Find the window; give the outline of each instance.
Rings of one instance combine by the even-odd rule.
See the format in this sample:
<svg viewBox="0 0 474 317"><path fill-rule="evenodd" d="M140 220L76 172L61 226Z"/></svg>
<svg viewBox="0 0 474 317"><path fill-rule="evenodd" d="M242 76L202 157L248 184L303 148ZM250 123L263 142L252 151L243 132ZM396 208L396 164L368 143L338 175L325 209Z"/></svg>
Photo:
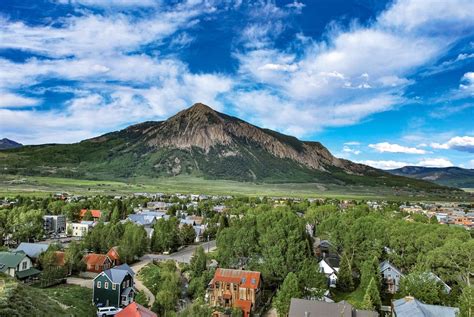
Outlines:
<svg viewBox="0 0 474 317"><path fill-rule="evenodd" d="M22 264L22 270L26 270L27 268L27 263L25 260Z"/></svg>
<svg viewBox="0 0 474 317"><path fill-rule="evenodd" d="M215 288L218 289L219 289L219 282L215 282Z"/></svg>
<svg viewBox="0 0 474 317"><path fill-rule="evenodd" d="M105 282L104 284L104 288L107 289L108 289L108 282Z"/></svg>
<svg viewBox="0 0 474 317"><path fill-rule="evenodd" d="M228 282L226 285L226 289L229 290L230 290L230 285Z"/></svg>
<svg viewBox="0 0 474 317"><path fill-rule="evenodd" d="M97 283L97 288L101 288L101 283L99 280Z"/></svg>
<svg viewBox="0 0 474 317"><path fill-rule="evenodd" d="M116 290L116 284L114 283L112 283L112 290Z"/></svg>

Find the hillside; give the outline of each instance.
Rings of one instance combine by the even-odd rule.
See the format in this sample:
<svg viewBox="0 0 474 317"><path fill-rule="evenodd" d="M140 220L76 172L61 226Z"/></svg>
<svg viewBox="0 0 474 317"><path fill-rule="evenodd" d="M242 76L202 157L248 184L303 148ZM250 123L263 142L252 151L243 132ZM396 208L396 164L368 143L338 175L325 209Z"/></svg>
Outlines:
<svg viewBox="0 0 474 317"><path fill-rule="evenodd" d="M474 169L465 169L457 167L437 168L413 166L406 166L401 168L387 171L395 175L404 176L434 182L441 185L462 188L474 188Z"/></svg>
<svg viewBox="0 0 474 317"><path fill-rule="evenodd" d="M415 189L443 190L444 188L432 183L396 176L374 168L334 157L321 143L304 141L270 130L257 127L239 119L218 112L203 104L196 104L165 121L151 121L131 126L123 130L110 133L74 144L50 144L35 146L26 146L16 149L7 150L0 153L0 168L9 174L66 177L88 179L129 179L138 177L153 178L166 176L189 175L211 179L221 179L271 183L306 182L343 185L347 184L354 185L385 186Z"/></svg>
<svg viewBox="0 0 474 317"><path fill-rule="evenodd" d="M0 139L0 150L10 149L17 148L18 148L22 146L23 145L19 143L14 141L7 138L2 138L4 139Z"/></svg>

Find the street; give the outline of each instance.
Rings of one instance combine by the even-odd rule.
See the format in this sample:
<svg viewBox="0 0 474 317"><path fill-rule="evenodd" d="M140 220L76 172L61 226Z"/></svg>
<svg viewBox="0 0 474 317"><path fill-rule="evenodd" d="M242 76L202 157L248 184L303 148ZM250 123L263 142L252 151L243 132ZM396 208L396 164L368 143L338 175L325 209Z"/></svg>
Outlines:
<svg viewBox="0 0 474 317"><path fill-rule="evenodd" d="M216 240L211 240L213 241L205 242L200 244L194 245L190 245L174 253L168 255L160 254L146 254L140 258L140 261L151 260L158 260L160 261L173 260L179 263L189 263L192 256L197 247L202 246L206 253L212 251L216 248Z"/></svg>

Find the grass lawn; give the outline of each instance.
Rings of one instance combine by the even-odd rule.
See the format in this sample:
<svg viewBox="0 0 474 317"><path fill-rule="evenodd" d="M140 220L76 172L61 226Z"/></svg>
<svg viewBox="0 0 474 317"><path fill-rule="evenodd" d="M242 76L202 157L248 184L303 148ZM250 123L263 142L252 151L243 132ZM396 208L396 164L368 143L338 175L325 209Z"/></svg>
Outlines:
<svg viewBox="0 0 474 317"><path fill-rule="evenodd" d="M67 192L75 194L88 195L107 194L114 195L140 192L189 193L200 193L214 195L268 196L301 197L318 197L360 199L375 199L379 198L395 200L446 200L442 197L428 197L424 195L417 196L395 193L389 188L384 188L361 186L331 186L312 183L293 183L269 184L242 182L223 180L210 180L189 176L182 176L152 179L148 178L136 178L125 181L82 180L65 178L0 175L0 196L13 196L17 195L44 196L57 192ZM458 199L465 200L466 196Z"/></svg>
<svg viewBox="0 0 474 317"><path fill-rule="evenodd" d="M366 292L362 289L359 289L359 288L354 291L350 293L344 293L340 291L335 289L331 290L331 293L335 302L339 302L343 300L347 301L348 302L357 308L361 306L365 293Z"/></svg>
<svg viewBox="0 0 474 317"><path fill-rule="evenodd" d="M87 288L82 287L75 285L65 285L61 285L49 288L44 289L40 290L45 293L51 299L60 303L63 308L68 316L86 317L87 316L95 316L96 312L96 308L92 304L92 290Z"/></svg>

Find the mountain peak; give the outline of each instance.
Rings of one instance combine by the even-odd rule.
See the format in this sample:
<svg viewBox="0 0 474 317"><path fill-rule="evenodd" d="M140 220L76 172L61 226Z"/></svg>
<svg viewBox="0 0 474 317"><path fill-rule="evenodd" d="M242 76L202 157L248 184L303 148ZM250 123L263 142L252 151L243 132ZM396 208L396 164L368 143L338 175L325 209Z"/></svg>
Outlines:
<svg viewBox="0 0 474 317"><path fill-rule="evenodd" d="M22 144L15 141L11 140L7 138L2 138L4 139L0 139L0 150L7 149L17 148L22 146Z"/></svg>

